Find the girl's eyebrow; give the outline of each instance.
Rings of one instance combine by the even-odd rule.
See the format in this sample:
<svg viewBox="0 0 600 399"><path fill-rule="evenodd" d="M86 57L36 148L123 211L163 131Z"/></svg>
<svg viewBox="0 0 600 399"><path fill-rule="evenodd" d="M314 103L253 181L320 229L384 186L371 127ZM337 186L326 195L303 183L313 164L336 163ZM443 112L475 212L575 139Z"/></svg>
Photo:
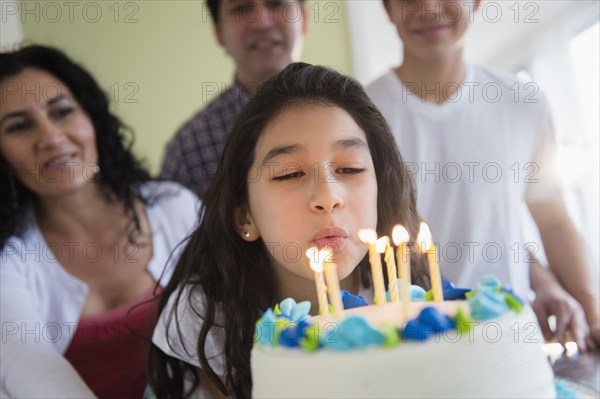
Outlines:
<svg viewBox="0 0 600 399"><path fill-rule="evenodd" d="M263 166L267 166L270 161L277 156L301 152L306 150L305 147L299 144L294 144L290 145L284 145L275 147L269 151L263 159L262 164ZM362 139L358 138L350 138L336 141L333 146L333 150L342 149L357 149L369 153L369 147Z"/></svg>
<svg viewBox="0 0 600 399"><path fill-rule="evenodd" d="M267 166L268 162L272 159L278 156L286 154L290 154L299 152L305 150L305 148L297 143L292 145L287 145L279 146L275 147L269 151L263 159L262 164L263 166Z"/></svg>
<svg viewBox="0 0 600 399"><path fill-rule="evenodd" d="M368 146L362 139L358 138L351 138L349 139L345 139L337 141L334 145L334 149L351 149L355 148L360 150L364 150L368 152L369 152L369 148Z"/></svg>

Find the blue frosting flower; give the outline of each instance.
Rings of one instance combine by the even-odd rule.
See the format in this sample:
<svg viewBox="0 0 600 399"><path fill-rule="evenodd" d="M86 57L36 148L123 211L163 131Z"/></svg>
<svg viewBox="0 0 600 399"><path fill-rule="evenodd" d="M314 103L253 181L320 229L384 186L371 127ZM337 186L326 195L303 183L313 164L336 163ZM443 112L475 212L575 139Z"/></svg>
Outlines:
<svg viewBox="0 0 600 399"><path fill-rule="evenodd" d="M268 346L274 346L280 343L287 346L297 346L304 330L308 324L307 322L311 305L309 301L298 303L292 298L288 298L276 305L274 310L269 308L257 322L255 328L254 340L261 345ZM296 332L298 336L295 336Z"/></svg>
<svg viewBox="0 0 600 399"><path fill-rule="evenodd" d="M276 316L270 307L257 322L255 328L255 333L254 340L261 345L266 346L274 346L275 342Z"/></svg>
<svg viewBox="0 0 600 399"><path fill-rule="evenodd" d="M410 301L425 301L426 291L421 287L417 285L410 285ZM398 294L400 296L402 291L400 278L397 280ZM391 294L389 290L386 292L386 298L389 303L391 300Z"/></svg>
<svg viewBox="0 0 600 399"><path fill-rule="evenodd" d="M556 397L558 399L577 399L577 392L566 385L565 380L560 380L560 379L555 381Z"/></svg>
<svg viewBox="0 0 600 399"><path fill-rule="evenodd" d="M485 290L498 291L502 288L500 287L502 286L500 282L495 276L491 274L487 274L487 275L482 276L480 280L476 285L476 290Z"/></svg>
<svg viewBox="0 0 600 399"><path fill-rule="evenodd" d="M444 300L462 300L466 299L465 293L472 291L470 289L462 288L456 288L453 283L446 279L442 279L442 284L443 296Z"/></svg>
<svg viewBox="0 0 600 399"><path fill-rule="evenodd" d="M407 339L410 340L424 341L434 334L443 332L455 328L455 323L449 316L432 307L427 307L422 309L418 317L410 320L406 323L402 331L402 336Z"/></svg>
<svg viewBox="0 0 600 399"><path fill-rule="evenodd" d="M279 335L279 342L282 346L291 347L299 347L299 342L302 337L302 330L299 325L291 324L282 329Z"/></svg>
<svg viewBox="0 0 600 399"><path fill-rule="evenodd" d="M426 291L421 287L417 285L411 285L410 288L410 293L411 301L425 301ZM399 291L400 295L401 291Z"/></svg>
<svg viewBox="0 0 600 399"><path fill-rule="evenodd" d="M508 311L508 306L504 295L501 291L501 285L497 278L492 275L485 275L477 285L477 290L470 293L468 300L471 310L471 316L476 320L486 320L500 316Z"/></svg>
<svg viewBox="0 0 600 399"><path fill-rule="evenodd" d="M344 309L348 309L366 306L369 304L364 300L365 299L361 296L356 296L345 290L342 290L341 293L342 300Z"/></svg>
<svg viewBox="0 0 600 399"><path fill-rule="evenodd" d="M310 301L305 301L298 303L292 298L286 298L279 304L278 308L281 315L296 323L309 317L309 314L311 305Z"/></svg>
<svg viewBox="0 0 600 399"><path fill-rule="evenodd" d="M327 348L338 351L345 351L353 349L367 347L372 345L377 346L383 345L385 341L384 335L380 332L372 328L363 317L355 316L345 318L337 325L329 327L324 327L325 333L321 344Z"/></svg>

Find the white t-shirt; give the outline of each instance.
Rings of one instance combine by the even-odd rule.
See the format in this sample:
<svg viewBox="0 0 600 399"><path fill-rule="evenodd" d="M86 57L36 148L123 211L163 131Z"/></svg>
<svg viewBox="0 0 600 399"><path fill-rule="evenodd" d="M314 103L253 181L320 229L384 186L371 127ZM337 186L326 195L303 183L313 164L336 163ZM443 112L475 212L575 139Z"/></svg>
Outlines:
<svg viewBox="0 0 600 399"><path fill-rule="evenodd" d="M190 292L191 286L186 286L183 291L178 304L176 316L170 317L177 291L171 295L158 320L152 339L153 343L166 354L201 369L200 362L197 355L197 342L202 323L198 315L202 315L205 310L205 301L200 287L195 288ZM210 329L205 346L205 354L210 365L217 375L223 376L226 372L224 367L225 361L224 356L225 330L221 327L223 323L220 318L223 312L217 310L215 316L215 325ZM370 289L361 287L359 294L370 303L373 296L372 286ZM200 385L192 397L197 398L210 397L210 394ZM190 301L193 305L193 310L190 306Z"/></svg>
<svg viewBox="0 0 600 399"><path fill-rule="evenodd" d="M70 364L63 356L75 332L88 291L87 285L67 272L58 262L35 222L33 212L29 212L30 228L20 237L10 237L0 255L0 315L2 330L0 357L0 385L2 396L35 398L48 397L94 397L87 387ZM148 270L154 279L164 286L171 277L173 267L183 246L178 244L189 235L196 224L199 201L193 193L177 183L163 182L150 182L141 187L141 192L146 197L157 197L156 201L145 208L152 231L152 257L148 265Z"/></svg>
<svg viewBox="0 0 600 399"><path fill-rule="evenodd" d="M474 65L467 65L466 79L454 95L441 105L426 102L414 94L414 84L402 82L392 70L367 86L366 91L388 121L404 160L415 181L418 196L417 207L420 214L430 226L434 240L438 246L442 274L460 286L472 288L483 274L492 273L504 282L509 282L520 295L529 293L529 257L527 247L534 248L523 240L521 216L523 204L556 199L562 195L555 167L556 142L547 101L534 83L525 84L508 75L502 75ZM450 86L441 89L450 90Z"/></svg>

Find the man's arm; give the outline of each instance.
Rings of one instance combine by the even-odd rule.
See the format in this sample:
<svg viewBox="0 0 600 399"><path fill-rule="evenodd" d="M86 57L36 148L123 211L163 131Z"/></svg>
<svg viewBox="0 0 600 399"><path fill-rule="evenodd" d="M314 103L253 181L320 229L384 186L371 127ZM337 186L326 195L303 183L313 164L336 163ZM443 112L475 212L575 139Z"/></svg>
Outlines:
<svg viewBox="0 0 600 399"><path fill-rule="evenodd" d="M559 200L545 202L527 203L534 220L538 227L550 269L564 288L577 300L584 310L587 322L590 327L590 336L596 345L600 344L600 309L598 301L599 280L597 275L587 263L584 244L568 214L564 201ZM536 283L539 289L544 289L542 281L549 283L549 280L534 280L541 275L534 269L532 273L532 288Z"/></svg>

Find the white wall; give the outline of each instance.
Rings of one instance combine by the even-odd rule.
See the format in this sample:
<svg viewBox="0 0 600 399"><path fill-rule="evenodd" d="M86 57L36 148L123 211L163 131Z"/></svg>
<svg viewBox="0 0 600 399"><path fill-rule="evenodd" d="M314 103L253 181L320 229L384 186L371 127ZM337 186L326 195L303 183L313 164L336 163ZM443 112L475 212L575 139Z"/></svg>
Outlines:
<svg viewBox="0 0 600 399"><path fill-rule="evenodd" d="M16 1L0 0L0 49L2 51L11 49L22 40L21 24L19 19L18 4Z"/></svg>

